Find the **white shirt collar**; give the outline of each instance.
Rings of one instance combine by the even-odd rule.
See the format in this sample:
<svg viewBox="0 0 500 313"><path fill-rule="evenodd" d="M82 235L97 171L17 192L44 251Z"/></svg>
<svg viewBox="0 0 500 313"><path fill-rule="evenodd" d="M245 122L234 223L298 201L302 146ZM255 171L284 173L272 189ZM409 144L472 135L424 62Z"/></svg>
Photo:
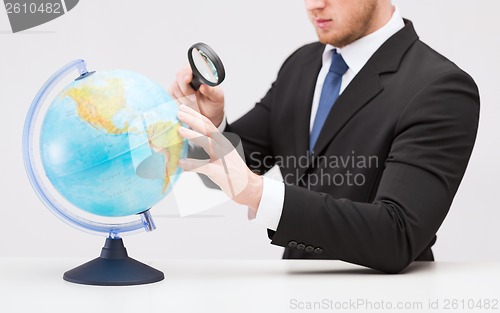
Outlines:
<svg viewBox="0 0 500 313"><path fill-rule="evenodd" d="M342 48L337 48L329 44L325 48L322 59L324 65L327 61L329 63L331 59L331 54L333 49L337 49L337 52L341 55L351 71L356 75L363 67L371 57L380 47L384 42L404 27L404 22L396 5L395 9L391 18L384 26L372 33L355 41L348 45Z"/></svg>

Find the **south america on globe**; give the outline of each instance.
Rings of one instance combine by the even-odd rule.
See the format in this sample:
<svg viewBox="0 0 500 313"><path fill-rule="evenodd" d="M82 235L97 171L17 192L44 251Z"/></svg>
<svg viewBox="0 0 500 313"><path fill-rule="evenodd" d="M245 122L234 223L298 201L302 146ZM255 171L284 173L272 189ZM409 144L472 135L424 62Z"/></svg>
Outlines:
<svg viewBox="0 0 500 313"><path fill-rule="evenodd" d="M178 109L177 104L162 87L148 78L134 72L122 70L96 72L84 78L76 80L64 88L55 98L49 107L42 123L40 135L40 152L42 164L47 178L62 197L80 209L101 216L126 216L140 213L152 207L168 194L181 171L177 161L187 156L187 143L177 132L180 124L176 116Z"/></svg>

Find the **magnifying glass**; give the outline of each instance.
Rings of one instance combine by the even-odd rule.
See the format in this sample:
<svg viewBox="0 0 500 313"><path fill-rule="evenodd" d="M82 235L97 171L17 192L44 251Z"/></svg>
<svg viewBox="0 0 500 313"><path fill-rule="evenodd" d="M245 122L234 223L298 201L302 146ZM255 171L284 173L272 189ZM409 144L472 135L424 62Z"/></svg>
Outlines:
<svg viewBox="0 0 500 313"><path fill-rule="evenodd" d="M190 84L193 89L197 91L202 83L212 87L221 84L225 77L225 71L221 60L212 48L206 44L202 43L196 43L189 48L188 53L188 58L193 74L193 78Z"/></svg>

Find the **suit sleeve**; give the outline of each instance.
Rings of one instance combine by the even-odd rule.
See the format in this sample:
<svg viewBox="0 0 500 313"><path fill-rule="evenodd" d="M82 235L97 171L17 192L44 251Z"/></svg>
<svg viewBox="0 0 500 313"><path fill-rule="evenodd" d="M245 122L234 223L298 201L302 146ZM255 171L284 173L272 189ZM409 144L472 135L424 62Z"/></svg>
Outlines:
<svg viewBox="0 0 500 313"><path fill-rule="evenodd" d="M224 132L237 134L243 143L245 162L252 170L259 174L263 174L273 167L275 162L272 150L272 142L270 134L269 123L273 88L274 84L262 100L255 105L255 107L248 112L242 117L232 124L227 124Z"/></svg>
<svg viewBox="0 0 500 313"><path fill-rule="evenodd" d="M474 145L479 119L479 97L476 85L468 75L458 70L441 75L413 96L399 117L390 151L374 201L370 203L353 202L348 199L336 199L329 195L290 185L286 185L283 212L276 232L271 235L273 244L285 246L291 241L322 248L324 256L358 264L391 273L398 273L413 261L429 244L446 216L464 173Z"/></svg>
<svg viewBox="0 0 500 313"><path fill-rule="evenodd" d="M246 164L257 174L264 174L275 165L275 161L272 138L270 134L271 117L271 111L273 107L273 94L285 69L292 64L296 56L301 54L306 46L298 49L287 58L281 67L276 80L263 98L252 109L239 119L233 123L226 126L225 131L237 134L240 138L243 145Z"/></svg>

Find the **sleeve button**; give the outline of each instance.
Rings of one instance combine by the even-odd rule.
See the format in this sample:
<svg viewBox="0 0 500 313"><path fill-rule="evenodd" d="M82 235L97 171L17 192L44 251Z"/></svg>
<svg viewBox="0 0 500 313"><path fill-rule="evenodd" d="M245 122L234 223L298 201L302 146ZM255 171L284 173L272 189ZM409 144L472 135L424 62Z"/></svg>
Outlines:
<svg viewBox="0 0 500 313"><path fill-rule="evenodd" d="M324 251L320 248L316 248L315 250L314 248L314 253L319 254L320 254Z"/></svg>
<svg viewBox="0 0 500 313"><path fill-rule="evenodd" d="M297 245L297 249L300 250L304 250L305 249L305 245L301 243Z"/></svg>
<svg viewBox="0 0 500 313"><path fill-rule="evenodd" d="M295 248L297 246L297 242L295 241L291 241L288 243L288 247L293 248Z"/></svg>
<svg viewBox="0 0 500 313"><path fill-rule="evenodd" d="M306 252L310 253L314 251L314 247L310 246L307 246L305 249Z"/></svg>

